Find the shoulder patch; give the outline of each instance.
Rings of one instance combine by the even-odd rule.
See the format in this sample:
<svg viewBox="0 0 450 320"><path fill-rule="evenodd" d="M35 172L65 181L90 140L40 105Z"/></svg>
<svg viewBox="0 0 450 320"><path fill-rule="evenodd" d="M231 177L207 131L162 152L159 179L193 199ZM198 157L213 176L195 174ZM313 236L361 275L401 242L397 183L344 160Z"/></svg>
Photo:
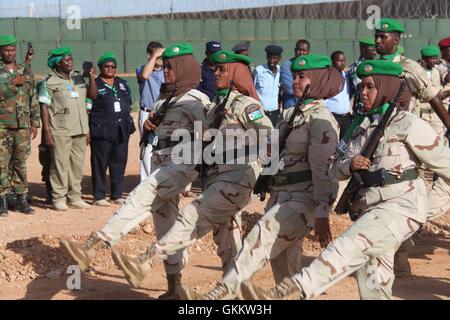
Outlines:
<svg viewBox="0 0 450 320"><path fill-rule="evenodd" d="M255 104L251 104L245 108L245 112L251 122L255 121L264 117L264 116L261 109L260 109L259 105Z"/></svg>

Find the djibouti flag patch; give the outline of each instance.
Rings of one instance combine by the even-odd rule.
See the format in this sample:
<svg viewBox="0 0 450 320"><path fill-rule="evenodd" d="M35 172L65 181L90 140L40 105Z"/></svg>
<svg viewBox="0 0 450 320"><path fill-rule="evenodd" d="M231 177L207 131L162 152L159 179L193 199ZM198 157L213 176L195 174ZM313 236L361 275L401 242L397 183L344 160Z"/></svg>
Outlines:
<svg viewBox="0 0 450 320"><path fill-rule="evenodd" d="M251 122L255 121L264 117L264 116L261 110L258 105L254 104L249 106L245 109L246 114L248 115L249 119Z"/></svg>

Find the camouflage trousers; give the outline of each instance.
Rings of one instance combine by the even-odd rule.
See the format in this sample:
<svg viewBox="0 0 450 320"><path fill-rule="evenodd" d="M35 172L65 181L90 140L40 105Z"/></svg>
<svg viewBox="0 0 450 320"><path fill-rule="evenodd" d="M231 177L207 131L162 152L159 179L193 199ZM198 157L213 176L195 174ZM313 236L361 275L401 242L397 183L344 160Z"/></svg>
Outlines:
<svg viewBox="0 0 450 320"><path fill-rule="evenodd" d="M313 211L316 206L313 199L309 182L284 187L285 191L272 192L264 215L252 229L245 239L241 250L236 258L235 265L223 278L223 282L231 292L237 293L240 283L249 279L255 273L264 267L266 263L270 261L276 283L281 282L286 276L291 276L300 271L302 255L302 245L304 237L310 232L314 217Z"/></svg>
<svg viewBox="0 0 450 320"><path fill-rule="evenodd" d="M29 128L21 129L10 129L0 128L0 196L4 196L11 188L17 195L25 194L28 192L27 177L27 170L26 163L31 151L31 131Z"/></svg>
<svg viewBox="0 0 450 320"><path fill-rule="evenodd" d="M121 208L117 210L111 218L97 234L100 238L114 246L127 234L152 214L157 239L161 239L170 229L174 224L180 214L179 203L179 196L185 189L188 184L195 180L197 173L194 165L175 165L170 160L159 164L152 163L154 169L151 174L132 191L124 202ZM172 274L179 273L187 263L188 257L186 250L182 250L169 256L164 265L167 274ZM160 156L153 154L154 158Z"/></svg>
<svg viewBox="0 0 450 320"><path fill-rule="evenodd" d="M230 174L241 177L240 183L223 180L219 178L212 180L200 196L189 205L182 210L181 214L167 234L156 243L152 245L152 249L156 252L158 257L164 260L167 256L185 248L212 231L214 240L218 246L217 253L222 262L222 269L224 274L232 267L235 258L242 245L241 234L242 227L239 212L250 203L251 199L252 189L250 186L254 181L254 174L244 170L240 173L233 172ZM253 177L246 181L249 176Z"/></svg>
<svg viewBox="0 0 450 320"><path fill-rule="evenodd" d="M427 202L426 186L420 178L414 182L414 189L406 194L373 204L366 209L364 214L343 234L332 242L308 267L304 268L294 276L294 280L301 289L306 298L311 298L320 294L337 282L356 271L359 290L361 299L392 299L392 287L395 276L393 271L395 251L403 242L411 237L420 227L421 223L410 217L413 213L417 213L417 219L423 222L424 212Z"/></svg>

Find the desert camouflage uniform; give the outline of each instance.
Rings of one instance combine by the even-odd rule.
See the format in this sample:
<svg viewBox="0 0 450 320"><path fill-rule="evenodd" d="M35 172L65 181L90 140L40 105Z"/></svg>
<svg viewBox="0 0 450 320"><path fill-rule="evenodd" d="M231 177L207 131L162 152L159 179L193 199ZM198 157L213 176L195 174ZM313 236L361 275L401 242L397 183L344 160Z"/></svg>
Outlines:
<svg viewBox="0 0 450 320"><path fill-rule="evenodd" d="M420 117L424 120L428 122L439 135L445 135L446 129L442 122L436 114L432 108L429 103L422 102L420 106ZM440 74L436 67L431 70L424 69L432 83L434 87L438 88L440 92L443 88L441 82Z"/></svg>
<svg viewBox="0 0 450 320"><path fill-rule="evenodd" d="M361 299L390 299L392 295L392 285L394 280L393 265L394 253L401 243L413 235L427 219L427 193L424 181L419 178L378 187L363 188L357 195L351 210L360 214L360 218L343 234L329 245L308 267L301 270L293 279L301 289L305 298L311 298L318 295L338 281L356 271ZM376 150L369 171L374 171L384 167L389 174L400 175L406 170L419 168L422 163L448 181L450 177L450 149L446 147L442 136L438 136L434 130L425 122L409 112L401 111L394 113ZM367 117L355 130L346 155L335 162L334 169L342 179L351 176L350 167L352 158L360 152L362 147L378 123L380 115L371 123Z"/></svg>
<svg viewBox="0 0 450 320"><path fill-rule="evenodd" d="M30 65L24 65L20 64L16 65L12 74L4 63L0 60L0 196L4 196L11 187L17 195L22 195L28 193L26 160L30 154L31 148L31 127L39 128L40 120L39 107L34 98L34 78ZM27 79L23 86L17 87L12 85L11 80L17 75L26 75Z"/></svg>
<svg viewBox="0 0 450 320"><path fill-rule="evenodd" d="M248 279L259 270L270 260L275 279L278 284L287 276L291 276L300 271L301 263L303 238L308 234L314 224L315 218L328 218L337 194L338 184L337 179L330 175L329 166L338 141L338 124L332 115L326 108L322 100L318 100L304 106L301 113L294 122L294 129L287 138L286 145L281 154L281 160L284 165L274 178L274 182L279 177L284 177L298 173L301 181L291 184L276 183L271 187L271 197L268 203L265 214L252 229L244 241L242 249L236 259L234 268L224 276L223 282L230 292L237 293L238 289L238 284ZM293 108L285 111L277 126L283 126L291 116Z"/></svg>
<svg viewBox="0 0 450 320"><path fill-rule="evenodd" d="M107 242L112 246L118 243L120 239L146 219L152 213L157 238L159 239L172 227L179 215L179 196L185 189L188 184L195 180L198 174L195 170L195 164L176 164L172 161L171 154L174 147L169 147L158 150L154 149L152 157L152 165L154 169L149 177L138 185L129 195L121 208L116 211L112 217L97 234L98 237ZM170 141L172 132L178 129L185 129L194 134L194 121L199 121L202 125L202 130L208 128L204 109L210 102L208 97L202 93L194 89L179 97L175 97L167 111L163 121L155 130L155 134L160 142ZM188 256L186 250L181 250L168 257L165 267L167 274L175 274L180 272L187 262ZM165 100L159 100L154 104L156 112Z"/></svg>
<svg viewBox="0 0 450 320"><path fill-rule="evenodd" d="M207 172L207 181L203 193L182 211L181 215L167 234L150 248L156 252L156 258L164 259L167 255L172 254L191 244L213 230L214 241L218 244L218 254L221 258L224 272L230 268L235 257L241 246L241 232L238 219L236 219L236 214L250 203L254 183L262 168L255 161L250 163L236 164L215 164ZM245 96L233 91L230 95L226 108L226 115L219 129L225 137L226 129L238 129L245 130L254 128L258 133L260 129L267 129L269 135L272 128L271 120L264 115L263 109L258 101L250 97ZM211 124L218 103L212 105L208 113L208 119ZM252 112L258 113L259 117L251 118Z"/></svg>
<svg viewBox="0 0 450 320"><path fill-rule="evenodd" d="M427 75L422 66L415 61L407 58L401 55L394 56L393 62L399 63L404 69L404 73L407 84L413 96L411 100L409 110L420 117L420 112L422 103L427 103L432 99L437 96L441 88L432 82ZM428 197L428 210L427 212L429 220L435 219L446 213L447 210L450 209L450 185L440 177L436 177L432 184ZM400 274L403 270L409 273L408 269L410 268L407 262L408 251L415 245L411 238L399 248L396 257L398 264L396 268Z"/></svg>

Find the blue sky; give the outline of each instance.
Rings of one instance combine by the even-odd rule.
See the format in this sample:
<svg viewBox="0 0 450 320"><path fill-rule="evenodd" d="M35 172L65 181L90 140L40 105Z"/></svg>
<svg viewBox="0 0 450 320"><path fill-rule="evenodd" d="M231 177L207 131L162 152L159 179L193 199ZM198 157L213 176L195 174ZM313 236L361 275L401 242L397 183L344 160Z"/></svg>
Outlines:
<svg viewBox="0 0 450 320"><path fill-rule="evenodd" d="M72 5L80 6L82 18L97 17L154 14L170 13L173 6L173 12L217 11L215 10L242 8L261 7L266 6L292 4L327 2L334 2L339 0L329 0L325 1L321 0L131 0L127 1L123 0L18 0L0 0L0 17L25 17L29 16L40 17L59 17L59 3L61 3L62 13L63 18L66 17L66 9Z"/></svg>

